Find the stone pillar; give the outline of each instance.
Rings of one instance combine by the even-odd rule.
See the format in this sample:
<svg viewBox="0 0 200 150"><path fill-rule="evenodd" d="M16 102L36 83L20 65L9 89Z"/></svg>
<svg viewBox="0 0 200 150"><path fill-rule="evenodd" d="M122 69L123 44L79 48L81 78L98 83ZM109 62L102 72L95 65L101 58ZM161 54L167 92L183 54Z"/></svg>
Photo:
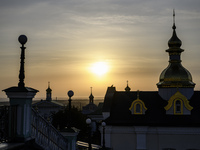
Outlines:
<svg viewBox="0 0 200 150"><path fill-rule="evenodd" d="M32 109L31 111L32 100L35 95L35 94L39 91L32 88L26 87L24 81L25 77L25 69L24 65L25 61L25 51L26 47L24 47L28 39L25 35L20 35L18 38L19 43L23 46L19 47L21 48L21 55L20 59L21 59L20 63L19 78L19 82L17 88L16 86L3 90L6 94L8 97L10 101L10 106L9 125L9 136L13 139L11 140L20 141L26 141L30 139L31 137L31 121L32 117L31 115Z"/></svg>
<svg viewBox="0 0 200 150"><path fill-rule="evenodd" d="M136 150L146 150L147 149L146 145L146 141L147 127L145 126L135 126L136 138L136 142L137 146L136 144Z"/></svg>
<svg viewBox="0 0 200 150"><path fill-rule="evenodd" d="M66 128L68 127L64 128L65 129L61 130L61 134L68 140L68 150L76 150L76 146L77 136L79 132L79 130L74 128Z"/></svg>
<svg viewBox="0 0 200 150"><path fill-rule="evenodd" d="M12 140L21 142L22 141L26 141L30 139L31 137L31 121L32 115L31 117L32 107L32 100L38 91L34 89L26 87L10 87L12 88L5 89L6 95L8 96L10 102L10 106L9 125L9 135L12 139Z"/></svg>

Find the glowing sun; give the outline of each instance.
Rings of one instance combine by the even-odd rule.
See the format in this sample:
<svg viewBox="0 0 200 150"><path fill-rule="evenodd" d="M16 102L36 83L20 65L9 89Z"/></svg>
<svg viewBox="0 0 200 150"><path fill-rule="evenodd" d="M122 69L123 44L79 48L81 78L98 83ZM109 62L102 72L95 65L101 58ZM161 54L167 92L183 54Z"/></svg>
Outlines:
<svg viewBox="0 0 200 150"><path fill-rule="evenodd" d="M109 67L107 63L105 62L97 62L93 64L92 65L90 69L91 71L92 72L97 75L100 76L101 76L107 73L109 69Z"/></svg>

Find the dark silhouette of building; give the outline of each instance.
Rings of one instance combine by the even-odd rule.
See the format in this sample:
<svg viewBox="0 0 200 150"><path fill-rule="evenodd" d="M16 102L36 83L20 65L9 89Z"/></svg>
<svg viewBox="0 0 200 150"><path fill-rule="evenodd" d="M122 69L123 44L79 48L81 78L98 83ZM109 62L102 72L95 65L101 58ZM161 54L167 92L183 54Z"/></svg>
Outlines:
<svg viewBox="0 0 200 150"><path fill-rule="evenodd" d="M181 53L184 50L180 48L182 43L180 39L177 36L175 22L175 14L173 14L174 21L173 22L173 33L168 43L169 48L165 51L169 53L169 64L167 68L163 70L157 83L158 91L130 91L128 84L124 91L116 91L115 86L108 87L104 100L102 112L107 125L105 128L105 140L106 146L114 149L115 150L127 149L138 150L181 150L198 149L200 148L200 144L199 140L200 136L200 91L194 91L195 83L193 83L191 73L181 65Z"/></svg>
<svg viewBox="0 0 200 150"><path fill-rule="evenodd" d="M85 106L83 106L82 111L82 113L88 115L93 112L97 110L97 107L94 103L94 97L92 93L92 86L91 89L91 93L89 97L89 104L88 104Z"/></svg>
<svg viewBox="0 0 200 150"><path fill-rule="evenodd" d="M32 107L35 108L36 108L40 115L46 119L50 119L52 122L52 115L58 112L59 111L64 109L64 104L57 102L59 101L53 100L52 99L52 89L50 87L50 81L48 84L48 88L46 90L46 100L42 100L33 104Z"/></svg>

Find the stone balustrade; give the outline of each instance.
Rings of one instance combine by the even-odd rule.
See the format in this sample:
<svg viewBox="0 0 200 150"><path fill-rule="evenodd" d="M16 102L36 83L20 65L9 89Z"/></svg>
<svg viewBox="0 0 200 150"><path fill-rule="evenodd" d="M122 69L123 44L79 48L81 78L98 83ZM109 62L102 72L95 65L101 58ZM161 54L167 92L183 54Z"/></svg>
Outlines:
<svg viewBox="0 0 200 150"><path fill-rule="evenodd" d="M35 142L39 145L46 150L50 150L48 149L55 150L67 150L68 148L68 143L64 136L54 127L53 127L51 123L50 123L42 117L40 116L38 112L33 109L32 110L32 137L36 138L35 139Z"/></svg>

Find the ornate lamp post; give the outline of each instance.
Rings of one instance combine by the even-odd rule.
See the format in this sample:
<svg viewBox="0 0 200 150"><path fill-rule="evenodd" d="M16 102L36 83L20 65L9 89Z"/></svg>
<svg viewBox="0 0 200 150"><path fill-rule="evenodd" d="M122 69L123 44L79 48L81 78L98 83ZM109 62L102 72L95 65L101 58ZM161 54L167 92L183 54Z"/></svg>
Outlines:
<svg viewBox="0 0 200 150"><path fill-rule="evenodd" d="M88 131L89 137L88 138L89 150L92 150L91 141L91 128L90 127L91 123L91 119L89 117L87 120L86 118L86 123L88 126Z"/></svg>
<svg viewBox="0 0 200 150"><path fill-rule="evenodd" d="M9 129L9 136L14 139L12 140L22 141L26 141L31 138L31 115L32 109L31 111L32 100L38 91L38 90L29 87L25 87L24 79L25 77L24 69L25 51L26 47L24 47L27 41L27 37L24 35L20 35L18 39L19 43L22 45L21 48L21 58L19 76L19 81L18 86L14 86L6 89L4 90L9 99L10 105L11 106L9 120L10 120Z"/></svg>
<svg viewBox="0 0 200 150"><path fill-rule="evenodd" d="M71 89L69 92L68 90L69 101L68 99L69 103L69 121L68 128L71 128L71 100L72 102L71 98L74 94L74 93Z"/></svg>
<svg viewBox="0 0 200 150"><path fill-rule="evenodd" d="M102 145L103 143L102 149L105 150L105 128L106 124L107 123L103 122L101 124L103 128L103 142Z"/></svg>
<svg viewBox="0 0 200 150"><path fill-rule="evenodd" d="M70 150L76 150L76 146L77 136L79 132L77 129L71 127L71 100L72 102L71 98L74 94L74 93L71 89L69 92L68 90L69 101L68 99L69 103L69 109L68 118L69 119L68 122L67 128L66 126L62 131L61 129L61 133L68 141L68 145L67 149Z"/></svg>
<svg viewBox="0 0 200 150"><path fill-rule="evenodd" d="M25 86L24 81L25 76L24 71L24 66L25 52L26 47L24 47L24 46L27 41L27 37L24 35L20 35L18 39L18 40L21 44L23 46L19 47L21 48L21 61L20 65L19 80L18 87L24 87Z"/></svg>

